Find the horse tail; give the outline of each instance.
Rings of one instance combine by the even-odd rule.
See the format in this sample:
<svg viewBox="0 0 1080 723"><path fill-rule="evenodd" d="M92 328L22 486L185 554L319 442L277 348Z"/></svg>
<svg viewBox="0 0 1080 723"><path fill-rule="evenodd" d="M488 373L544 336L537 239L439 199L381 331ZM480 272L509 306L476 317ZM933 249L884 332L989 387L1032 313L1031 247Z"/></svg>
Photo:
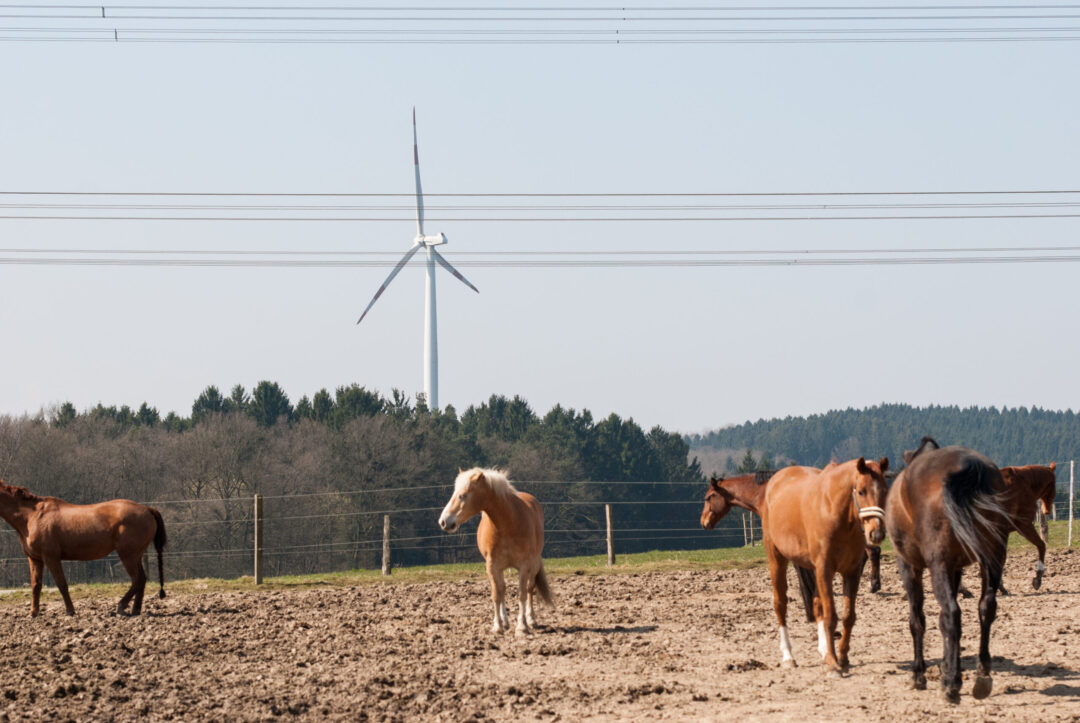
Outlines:
<svg viewBox="0 0 1080 723"><path fill-rule="evenodd" d="M535 586L536 590L547 604L554 607L554 602L542 562L539 571L535 577Z"/></svg>
<svg viewBox="0 0 1080 723"><path fill-rule="evenodd" d="M816 580L814 571L795 565L796 572L808 622L812 623L816 622L814 611L813 600L816 594Z"/></svg>
<svg viewBox="0 0 1080 723"><path fill-rule="evenodd" d="M167 543L167 538L164 523L162 516L158 510L151 507L149 510L153 516L156 522L156 529L154 539L154 543L157 553L160 589L159 598L166 598L164 586L163 549Z"/></svg>
<svg viewBox="0 0 1080 723"><path fill-rule="evenodd" d="M1000 482L995 490L994 477L1001 477L996 468L975 456L968 455L963 458L961 466L946 475L943 487L943 506L954 535L962 548L972 561L976 561L985 566L1003 565L1004 559L996 559L995 551L1004 547L1009 532L1007 528L1011 518L1003 502L1005 492Z"/></svg>

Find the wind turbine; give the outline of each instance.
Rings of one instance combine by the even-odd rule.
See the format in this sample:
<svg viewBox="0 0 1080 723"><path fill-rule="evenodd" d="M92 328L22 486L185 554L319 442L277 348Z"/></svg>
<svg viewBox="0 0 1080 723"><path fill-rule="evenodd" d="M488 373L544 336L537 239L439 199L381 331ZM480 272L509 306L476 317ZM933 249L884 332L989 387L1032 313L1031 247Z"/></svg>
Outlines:
<svg viewBox="0 0 1080 723"><path fill-rule="evenodd" d="M415 107L413 109L414 164L416 192L417 234L413 240L413 244L394 268L380 287L358 320L358 325L395 277L422 247L426 252L426 277L424 339L424 388L428 407L433 410L438 408L438 357L435 264L439 264L475 292L479 293L478 289L436 251L435 246L447 244L446 234L425 235L423 226L424 210L418 156Z"/></svg>

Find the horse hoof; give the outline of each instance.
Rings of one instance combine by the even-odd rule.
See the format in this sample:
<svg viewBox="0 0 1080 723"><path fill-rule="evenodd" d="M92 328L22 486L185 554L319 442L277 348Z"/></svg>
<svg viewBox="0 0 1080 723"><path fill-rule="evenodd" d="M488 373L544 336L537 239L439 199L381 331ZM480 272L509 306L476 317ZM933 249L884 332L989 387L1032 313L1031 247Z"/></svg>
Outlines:
<svg viewBox="0 0 1080 723"><path fill-rule="evenodd" d="M980 675L976 677L972 693L973 697L980 700L989 696L992 689L992 678L989 676L984 676Z"/></svg>
<svg viewBox="0 0 1080 723"><path fill-rule="evenodd" d="M830 666L826 672L826 678L831 679L839 679L843 677L840 669L834 668Z"/></svg>
<svg viewBox="0 0 1080 723"><path fill-rule="evenodd" d="M797 667L797 664L795 660L790 658L782 661L780 665L781 669L793 669Z"/></svg>
<svg viewBox="0 0 1080 723"><path fill-rule="evenodd" d="M946 688L942 688L942 697L947 703L954 704L958 704L960 701L960 695L958 690Z"/></svg>
<svg viewBox="0 0 1080 723"><path fill-rule="evenodd" d="M927 687L927 681L925 675L919 674L914 677L913 682L913 688L916 690L925 690Z"/></svg>
<svg viewBox="0 0 1080 723"><path fill-rule="evenodd" d="M881 587L881 583L876 581L871 583L870 590L871 593L876 593L880 591Z"/></svg>
<svg viewBox="0 0 1080 723"><path fill-rule="evenodd" d="M1036 576L1033 580L1032 585L1034 590L1038 590L1041 586L1041 576Z"/></svg>

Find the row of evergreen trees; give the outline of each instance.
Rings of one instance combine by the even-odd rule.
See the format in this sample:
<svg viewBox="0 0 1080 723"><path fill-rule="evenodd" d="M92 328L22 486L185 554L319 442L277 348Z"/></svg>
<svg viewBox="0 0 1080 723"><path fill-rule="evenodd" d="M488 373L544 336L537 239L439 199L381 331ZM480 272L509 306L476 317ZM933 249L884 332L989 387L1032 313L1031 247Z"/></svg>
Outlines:
<svg viewBox="0 0 1080 723"><path fill-rule="evenodd" d="M688 436L686 440L695 454L705 454L707 450L759 450L780 462L789 461L816 466L860 456L875 457L888 456L898 468L904 450L915 448L924 435L934 436L941 445L959 444L982 452L1001 465L1046 464L1054 460L1060 466L1080 453L1080 416L1070 410L1056 411L1022 407L1013 408L940 406L919 407L903 404L883 404L869 408L838 410L806 417L763 420L720 429L705 434Z"/></svg>

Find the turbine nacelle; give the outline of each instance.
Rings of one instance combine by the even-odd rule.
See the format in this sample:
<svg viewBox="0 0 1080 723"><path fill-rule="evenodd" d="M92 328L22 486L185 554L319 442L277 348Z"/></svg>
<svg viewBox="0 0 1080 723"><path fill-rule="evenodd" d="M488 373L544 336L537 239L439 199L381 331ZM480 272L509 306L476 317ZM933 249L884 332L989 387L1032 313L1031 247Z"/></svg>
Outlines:
<svg viewBox="0 0 1080 723"><path fill-rule="evenodd" d="M443 245L448 242L446 235L440 232L439 234L431 235L417 235L414 239L414 245L432 246Z"/></svg>

